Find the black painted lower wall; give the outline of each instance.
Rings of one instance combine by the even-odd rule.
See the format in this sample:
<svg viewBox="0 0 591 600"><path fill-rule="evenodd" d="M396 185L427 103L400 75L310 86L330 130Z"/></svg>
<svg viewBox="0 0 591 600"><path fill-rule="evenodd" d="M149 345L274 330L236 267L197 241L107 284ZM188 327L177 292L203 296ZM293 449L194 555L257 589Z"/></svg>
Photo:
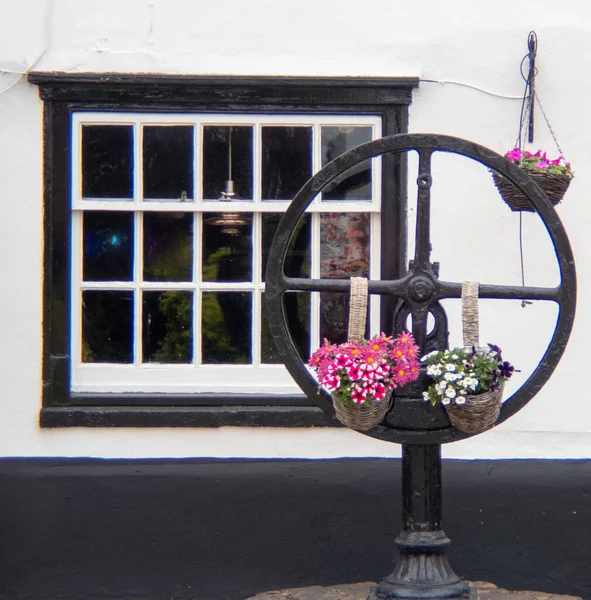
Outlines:
<svg viewBox="0 0 591 600"><path fill-rule="evenodd" d="M254 461L192 460L172 461L112 461L49 459L7 459L0 461L0 598L77 600L111 598L239 600L268 589L380 579L390 571L400 520L400 460ZM591 461L448 461L444 463L445 530L453 541L450 557L456 572L470 580L487 580L506 587L569 593L591 598Z"/></svg>

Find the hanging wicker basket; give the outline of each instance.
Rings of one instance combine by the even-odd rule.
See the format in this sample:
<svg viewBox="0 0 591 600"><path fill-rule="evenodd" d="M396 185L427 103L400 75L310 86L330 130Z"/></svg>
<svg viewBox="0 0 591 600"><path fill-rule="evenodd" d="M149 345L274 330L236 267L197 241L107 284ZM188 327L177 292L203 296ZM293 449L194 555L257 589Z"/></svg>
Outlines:
<svg viewBox="0 0 591 600"><path fill-rule="evenodd" d="M459 405L450 403L445 408L452 424L459 430L466 433L480 433L493 427L498 419L502 402L503 386L502 384L496 389L482 394L467 396L465 404ZM478 348L479 339L478 322L478 282L463 282L462 287L462 320L464 345L467 349Z"/></svg>
<svg viewBox="0 0 591 600"><path fill-rule="evenodd" d="M332 394L333 405L337 419L343 424L352 429L359 431L366 431L375 427L382 421L391 407L392 401L392 389L388 389L383 400L367 400L362 404L344 404ZM365 277L351 277L351 290L348 333L348 341L359 341L365 337L366 315L367 309L368 283Z"/></svg>
<svg viewBox="0 0 591 600"><path fill-rule="evenodd" d="M571 182L572 178L572 174L561 174L532 170L531 169L526 172L544 192L554 207L561 202ZM505 203L510 207L512 211L535 212L534 207L520 190L505 178L492 170L493 181Z"/></svg>
<svg viewBox="0 0 591 600"><path fill-rule="evenodd" d="M352 429L359 431L366 431L375 427L382 421L391 407L393 390L388 389L384 398L380 401L371 400L367 401L360 405L347 405L343 404L332 395L336 418L343 424Z"/></svg>

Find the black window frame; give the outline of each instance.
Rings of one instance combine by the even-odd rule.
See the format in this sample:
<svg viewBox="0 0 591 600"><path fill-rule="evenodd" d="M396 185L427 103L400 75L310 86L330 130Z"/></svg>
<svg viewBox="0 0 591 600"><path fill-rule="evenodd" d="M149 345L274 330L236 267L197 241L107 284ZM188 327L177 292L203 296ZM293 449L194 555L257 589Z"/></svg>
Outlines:
<svg viewBox="0 0 591 600"><path fill-rule="evenodd" d="M98 74L75 74L36 72L28 74L29 82L38 86L43 105L44 259L43 304L43 385L40 427L194 427L249 426L298 427L339 425L303 395L271 396L256 394L83 394L70 392L70 281L71 243L70 234L71 116L76 111L192 113L218 113L368 115L381 117L383 136L408 132L408 108L412 99L412 90L418 86L418 78L316 77L177 76L173 75ZM381 277L391 279L401 277L406 267L406 235L406 155L385 155L382 162ZM382 330L391 330L392 301L383 297L381 311Z"/></svg>

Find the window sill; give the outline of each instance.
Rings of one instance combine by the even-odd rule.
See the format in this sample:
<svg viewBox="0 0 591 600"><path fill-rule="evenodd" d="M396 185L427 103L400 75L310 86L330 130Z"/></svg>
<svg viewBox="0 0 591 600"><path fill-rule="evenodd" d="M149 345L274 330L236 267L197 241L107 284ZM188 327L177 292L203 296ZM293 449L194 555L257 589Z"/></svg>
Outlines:
<svg viewBox="0 0 591 600"><path fill-rule="evenodd" d="M188 406L79 406L45 407L40 412L40 427L45 428L70 427L186 427L207 428L229 426L264 427L341 427L340 423L315 406L246 406L242 405L226 406L206 406L200 407Z"/></svg>

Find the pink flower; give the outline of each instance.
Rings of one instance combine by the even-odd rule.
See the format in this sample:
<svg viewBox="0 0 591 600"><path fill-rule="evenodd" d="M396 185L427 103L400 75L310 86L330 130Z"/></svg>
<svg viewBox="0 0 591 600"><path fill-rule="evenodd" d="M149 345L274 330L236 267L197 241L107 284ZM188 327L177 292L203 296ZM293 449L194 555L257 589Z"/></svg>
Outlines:
<svg viewBox="0 0 591 600"><path fill-rule="evenodd" d="M351 359L355 360L359 357L363 348L362 344L350 342L342 345L342 351L346 353Z"/></svg>
<svg viewBox="0 0 591 600"><path fill-rule="evenodd" d="M325 337L324 343L321 347L312 354L309 360L308 364L312 367L316 367L325 359L329 357L332 359L334 354L335 349L334 345L329 344L328 340Z"/></svg>
<svg viewBox="0 0 591 600"><path fill-rule="evenodd" d="M386 377L389 375L390 371L390 365L386 360L382 360L376 365L375 369L375 373L380 377Z"/></svg>
<svg viewBox="0 0 591 600"><path fill-rule="evenodd" d="M360 379L361 375L360 366L357 364L352 364L346 368L346 372L348 376L351 381L356 381Z"/></svg>
<svg viewBox="0 0 591 600"><path fill-rule="evenodd" d="M376 377L375 367L371 364L366 363L362 363L359 367L360 376L363 381L370 381L375 379Z"/></svg>
<svg viewBox="0 0 591 600"><path fill-rule="evenodd" d="M356 387L352 390L352 394L351 396L353 401L357 404L361 404L365 401L367 396L367 392L363 389L358 387Z"/></svg>
<svg viewBox="0 0 591 600"><path fill-rule="evenodd" d="M410 382L412 377L411 370L410 366L405 364L399 364L394 368L393 373L393 380L396 386L402 386Z"/></svg>
<svg viewBox="0 0 591 600"><path fill-rule="evenodd" d="M561 156L556 159L551 161L550 162L551 165L560 165L560 163L563 159L563 157Z"/></svg>
<svg viewBox="0 0 591 600"><path fill-rule="evenodd" d="M408 331L404 331L398 336L397 341L403 344L409 345L410 344L414 344L414 338L411 333L407 332Z"/></svg>
<svg viewBox="0 0 591 600"><path fill-rule="evenodd" d="M545 169L549 167L549 164L546 162L542 160L538 161L534 165L536 168Z"/></svg>
<svg viewBox="0 0 591 600"><path fill-rule="evenodd" d="M340 353L336 355L334 363L335 362L337 366L338 367L347 367L352 364L352 363L351 359L347 355L343 353Z"/></svg>
<svg viewBox="0 0 591 600"><path fill-rule="evenodd" d="M322 381L322 385L330 392L334 391L340 387L340 380L338 376L334 375L327 375Z"/></svg>
<svg viewBox="0 0 591 600"><path fill-rule="evenodd" d="M326 369L326 372L331 375L336 375L340 367L339 366L336 361L337 360L332 360L328 365Z"/></svg>
<svg viewBox="0 0 591 600"><path fill-rule="evenodd" d="M375 399L379 401L384 399L386 394L387 389L386 386L381 383L377 382L374 387L372 393Z"/></svg>
<svg viewBox="0 0 591 600"><path fill-rule="evenodd" d="M387 337L383 335L376 337L369 340L367 346L371 351L376 353L382 356L386 351L388 347L388 343L392 339Z"/></svg>
<svg viewBox="0 0 591 600"><path fill-rule="evenodd" d="M514 148L514 149L506 153L505 156L507 158L512 162L517 162L521 160L522 156L521 150L518 148Z"/></svg>

